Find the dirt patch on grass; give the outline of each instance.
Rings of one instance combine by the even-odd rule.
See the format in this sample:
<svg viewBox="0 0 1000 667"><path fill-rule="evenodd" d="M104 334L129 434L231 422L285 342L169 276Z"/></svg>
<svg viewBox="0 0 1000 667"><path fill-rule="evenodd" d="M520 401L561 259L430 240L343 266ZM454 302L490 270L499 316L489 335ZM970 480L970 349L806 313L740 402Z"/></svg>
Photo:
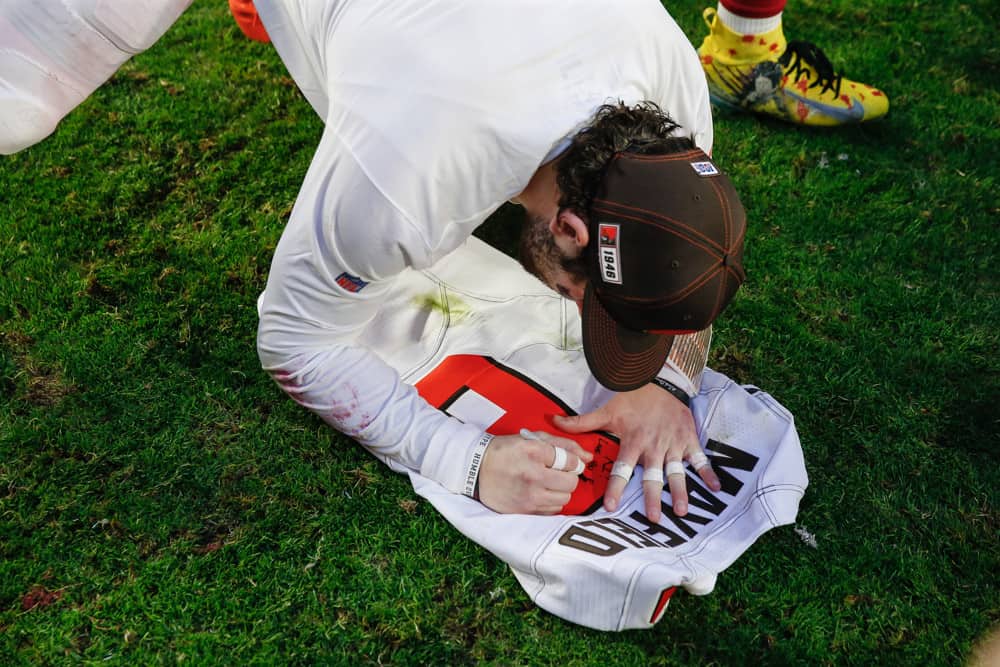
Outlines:
<svg viewBox="0 0 1000 667"><path fill-rule="evenodd" d="M24 399L33 404L41 406L52 406L58 403L66 396L72 393L76 389L67 382L59 371L48 367L28 367L24 369L28 372L27 379L27 384L24 394Z"/></svg>
<svg viewBox="0 0 1000 667"><path fill-rule="evenodd" d="M76 387L66 380L61 370L38 361L28 353L34 341L28 336L20 332L0 332L0 345L10 352L8 358L14 367L10 378L16 387L15 392L26 402L39 406L52 406L58 403L66 396L74 392Z"/></svg>
<svg viewBox="0 0 1000 667"><path fill-rule="evenodd" d="M53 591L39 585L35 585L23 596L21 606L23 611L27 611L38 608L45 608L60 600L63 596L63 590L57 590Z"/></svg>

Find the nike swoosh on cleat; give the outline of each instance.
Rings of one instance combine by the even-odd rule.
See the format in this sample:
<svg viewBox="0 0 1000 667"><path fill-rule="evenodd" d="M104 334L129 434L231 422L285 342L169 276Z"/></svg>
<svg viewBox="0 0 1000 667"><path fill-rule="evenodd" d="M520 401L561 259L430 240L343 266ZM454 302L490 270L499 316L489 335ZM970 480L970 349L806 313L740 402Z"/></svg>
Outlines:
<svg viewBox="0 0 1000 667"><path fill-rule="evenodd" d="M806 105L811 109L819 112L843 122L861 121L864 117L864 109L862 103L856 98L851 97L852 103L849 108L845 108L827 105L821 102L804 97L786 89L784 94Z"/></svg>

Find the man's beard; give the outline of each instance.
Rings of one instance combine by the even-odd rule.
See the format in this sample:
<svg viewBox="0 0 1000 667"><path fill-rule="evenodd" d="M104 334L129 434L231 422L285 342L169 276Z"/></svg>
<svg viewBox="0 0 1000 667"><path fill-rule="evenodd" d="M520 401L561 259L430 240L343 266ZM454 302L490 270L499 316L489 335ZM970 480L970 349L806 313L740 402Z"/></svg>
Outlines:
<svg viewBox="0 0 1000 667"><path fill-rule="evenodd" d="M555 238L549 227L549 221L541 216L526 215L519 242L519 261L528 272L547 284L556 269L561 269L578 281L586 281L586 272L585 251L577 257L570 257L563 254L555 243Z"/></svg>
<svg viewBox="0 0 1000 667"><path fill-rule="evenodd" d="M559 252L552 234L548 226L548 222L544 217L527 214L521 230L519 245L519 260L525 269L544 283L556 265Z"/></svg>

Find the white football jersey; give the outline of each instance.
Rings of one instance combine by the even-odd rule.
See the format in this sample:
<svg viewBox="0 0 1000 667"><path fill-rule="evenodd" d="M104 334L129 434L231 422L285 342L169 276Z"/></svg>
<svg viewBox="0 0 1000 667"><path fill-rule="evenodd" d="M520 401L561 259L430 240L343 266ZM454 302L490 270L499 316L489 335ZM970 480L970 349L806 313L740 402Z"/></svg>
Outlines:
<svg viewBox="0 0 1000 667"><path fill-rule="evenodd" d="M465 496L459 495L384 456L390 467L408 473L417 492L429 500L457 529L507 562L528 595L539 606L569 621L603 630L649 628L660 619L676 586L701 595L711 591L717 576L769 528L793 522L808 480L792 416L767 393L739 385L722 375L706 369L699 394L691 403L701 442L723 486L712 493L692 470L688 470L689 513L679 518L671 511L669 491L662 494L663 518L656 524L645 518L640 469L630 481L616 512L605 512L601 500L619 444L612 435L597 433L574 437L594 454L562 516L501 515ZM590 376L580 345L579 319L572 304L552 294L508 257L473 239L430 270L405 272L363 339L433 406L458 419L499 435L519 432L520 427L562 434L547 419L552 413L587 413L612 396Z"/></svg>

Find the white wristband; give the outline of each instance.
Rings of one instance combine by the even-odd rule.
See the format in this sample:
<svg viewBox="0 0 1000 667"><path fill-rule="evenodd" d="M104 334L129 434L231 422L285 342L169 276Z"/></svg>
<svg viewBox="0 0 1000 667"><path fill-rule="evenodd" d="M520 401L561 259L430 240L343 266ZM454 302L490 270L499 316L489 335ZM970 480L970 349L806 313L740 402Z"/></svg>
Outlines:
<svg viewBox="0 0 1000 667"><path fill-rule="evenodd" d="M474 448L466 475L463 494L474 499L477 495L477 483L482 461L486 450L494 436L488 433L484 433Z"/></svg>

